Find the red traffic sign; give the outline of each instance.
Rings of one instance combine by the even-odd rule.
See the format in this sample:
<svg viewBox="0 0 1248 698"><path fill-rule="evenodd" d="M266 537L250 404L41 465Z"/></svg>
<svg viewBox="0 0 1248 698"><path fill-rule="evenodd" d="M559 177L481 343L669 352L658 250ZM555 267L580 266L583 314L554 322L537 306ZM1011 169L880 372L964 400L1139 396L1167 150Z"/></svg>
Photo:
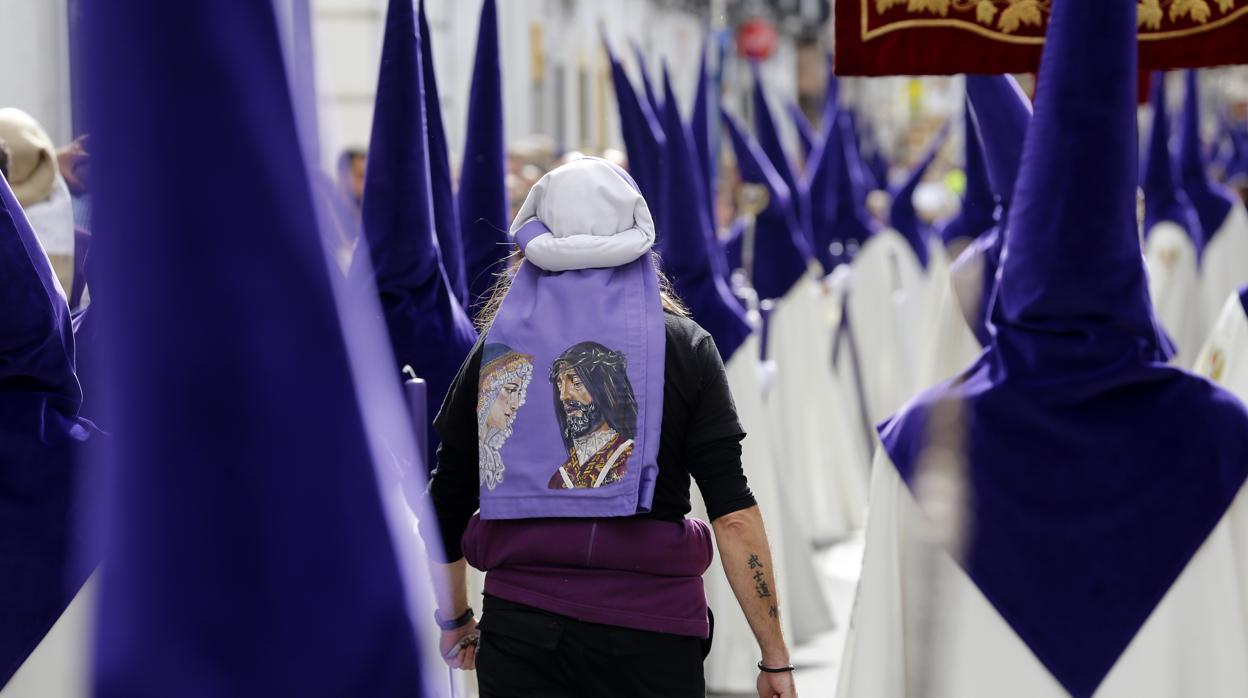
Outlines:
<svg viewBox="0 0 1248 698"><path fill-rule="evenodd" d="M744 57L755 60L762 60L767 58L774 52L778 38L776 26L766 19L756 17L743 22L738 29L737 36L737 44L738 52Z"/></svg>

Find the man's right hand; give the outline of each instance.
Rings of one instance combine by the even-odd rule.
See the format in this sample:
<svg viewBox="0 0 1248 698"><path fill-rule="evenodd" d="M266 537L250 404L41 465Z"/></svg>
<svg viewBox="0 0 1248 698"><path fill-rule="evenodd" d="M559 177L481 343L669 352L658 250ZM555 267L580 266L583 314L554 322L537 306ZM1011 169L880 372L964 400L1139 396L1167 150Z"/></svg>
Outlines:
<svg viewBox="0 0 1248 698"><path fill-rule="evenodd" d="M480 637L475 618L462 627L447 631L442 631L439 644L440 651L444 660L450 667L466 670L474 670L477 650L476 640ZM472 638L472 640L460 645L466 638Z"/></svg>
<svg viewBox="0 0 1248 698"><path fill-rule="evenodd" d="M759 698L796 698L797 694L792 672L772 673L760 671L756 684Z"/></svg>

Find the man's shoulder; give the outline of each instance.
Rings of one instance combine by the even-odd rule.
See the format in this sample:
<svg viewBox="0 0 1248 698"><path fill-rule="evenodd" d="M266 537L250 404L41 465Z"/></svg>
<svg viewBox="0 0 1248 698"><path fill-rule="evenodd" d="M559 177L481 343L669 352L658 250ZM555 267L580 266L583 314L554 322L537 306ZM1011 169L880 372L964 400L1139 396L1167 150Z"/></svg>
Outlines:
<svg viewBox="0 0 1248 698"><path fill-rule="evenodd" d="M685 348L695 348L709 337L709 333L690 317L679 315L669 312L664 312L665 330L668 345Z"/></svg>

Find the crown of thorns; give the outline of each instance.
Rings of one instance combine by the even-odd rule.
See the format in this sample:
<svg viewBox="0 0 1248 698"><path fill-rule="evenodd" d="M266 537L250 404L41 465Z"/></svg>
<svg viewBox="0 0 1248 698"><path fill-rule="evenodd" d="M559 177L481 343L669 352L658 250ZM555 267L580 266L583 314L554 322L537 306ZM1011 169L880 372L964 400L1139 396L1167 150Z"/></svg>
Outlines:
<svg viewBox="0 0 1248 698"><path fill-rule="evenodd" d="M585 365L592 365L616 368L620 370L626 370L627 360L624 354L609 349L597 343L587 342L572 347L554 361L549 372L549 379L552 383L557 380L558 374L567 369L576 369Z"/></svg>

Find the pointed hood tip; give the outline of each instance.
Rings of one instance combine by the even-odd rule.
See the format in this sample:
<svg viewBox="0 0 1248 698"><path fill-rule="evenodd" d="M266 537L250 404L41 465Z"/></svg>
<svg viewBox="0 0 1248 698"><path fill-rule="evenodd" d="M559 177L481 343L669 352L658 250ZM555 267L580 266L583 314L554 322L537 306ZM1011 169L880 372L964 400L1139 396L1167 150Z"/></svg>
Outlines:
<svg viewBox="0 0 1248 698"><path fill-rule="evenodd" d="M457 197L470 305L474 306L489 294L496 273L511 244L507 232L509 225L509 207L506 186L506 150L504 132L504 111L497 14L494 0L485 0L481 10L470 85L461 172Z"/></svg>
<svg viewBox="0 0 1248 698"><path fill-rule="evenodd" d="M989 181L979 136L972 113L968 97L965 101L963 123L965 188L961 200L960 210L941 230L941 238L947 246L960 238L975 238L993 226L996 199Z"/></svg>
<svg viewBox="0 0 1248 698"><path fill-rule="evenodd" d="M1221 185L1211 180L1202 150L1200 131L1200 114L1199 81L1197 71L1189 68L1185 73L1185 89L1179 146L1179 173L1181 182L1194 208L1207 242L1218 232L1235 204L1234 194Z"/></svg>
<svg viewBox="0 0 1248 698"><path fill-rule="evenodd" d="M950 125L947 121L937 132L927 147L923 156L912 170L906 181L894 194L890 209L890 225L907 240L922 266L926 267L929 262L927 232L928 225L919 218L913 202L913 196L918 186L943 147L949 131Z"/></svg>
<svg viewBox="0 0 1248 698"><path fill-rule="evenodd" d="M1041 63L1035 110L1027 135L1006 234L1006 246L993 313L997 344L1009 373L1051 378L1058 374L1065 380L1124 361L1155 360L1163 355L1149 298L1136 221L1137 135L1137 42L1135 0L1055 0ZM1099 338L1093 346L1083 338L1091 336Z"/></svg>
<svg viewBox="0 0 1248 698"><path fill-rule="evenodd" d="M1145 199L1145 219L1144 224L1146 237L1157 224L1169 222L1179 226L1186 232L1199 252L1203 246L1203 237L1196 214L1186 193L1180 183L1175 161L1170 146L1171 131L1167 95L1166 77L1164 72L1156 71L1151 74L1152 82L1150 101L1153 113L1142 170L1141 184Z"/></svg>
<svg viewBox="0 0 1248 698"><path fill-rule="evenodd" d="M968 75L966 81L967 94L970 110L979 138L990 185L994 193L1007 208L1012 200L1028 126L1032 116L1032 103L1015 79L1008 75Z"/></svg>
<svg viewBox="0 0 1248 698"><path fill-rule="evenodd" d="M425 138L413 136L427 132L423 87L422 50L412 0L389 0L370 143L373 156L368 159L365 175L365 193L361 208L364 233L374 251L374 263L379 285L384 287L390 274L403 268L407 286L423 286L438 272L440 260L434 233L429 155ZM416 206L398 205L407 195L405 191L415 192ZM396 251L402 251L405 260L396 265L380 263L382 259L395 261Z"/></svg>

